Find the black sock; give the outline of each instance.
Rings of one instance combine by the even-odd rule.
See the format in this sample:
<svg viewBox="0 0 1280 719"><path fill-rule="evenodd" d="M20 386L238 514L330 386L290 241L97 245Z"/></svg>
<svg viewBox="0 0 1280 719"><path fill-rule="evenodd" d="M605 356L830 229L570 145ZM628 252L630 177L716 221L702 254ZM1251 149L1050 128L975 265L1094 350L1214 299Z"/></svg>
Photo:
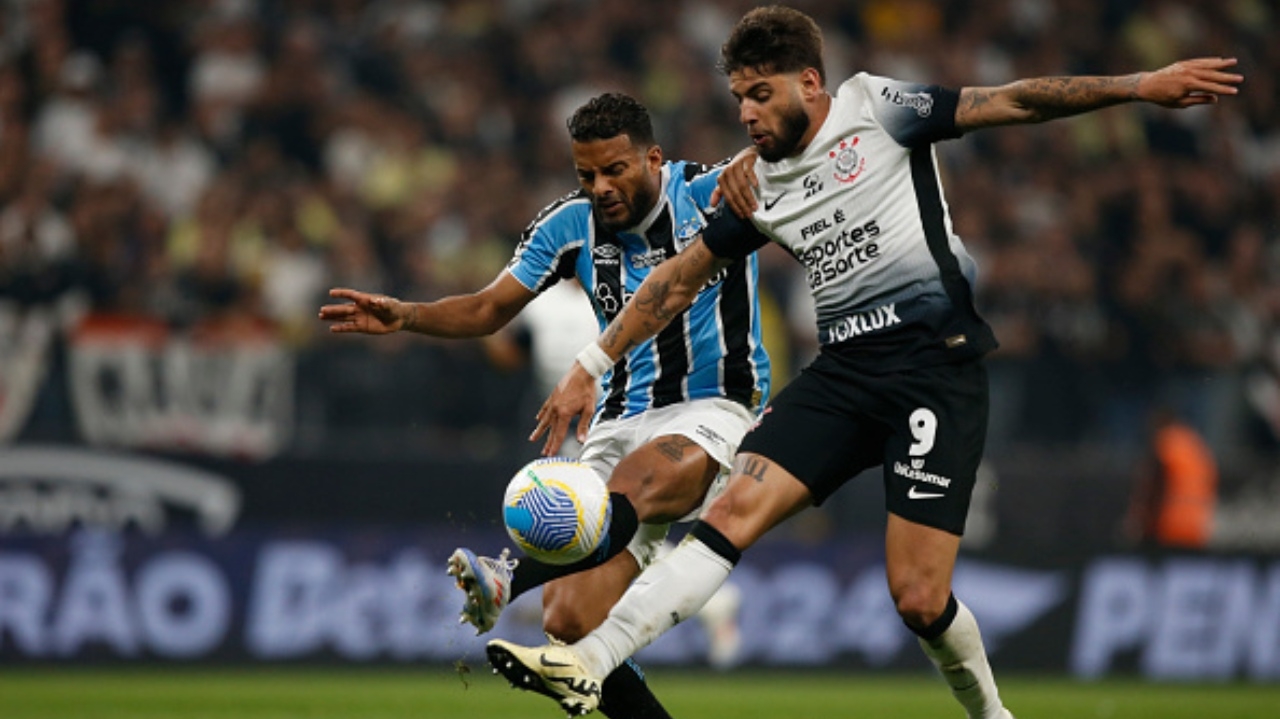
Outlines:
<svg viewBox="0 0 1280 719"><path fill-rule="evenodd" d="M924 640L931 641L937 638L948 629L953 622L958 612L958 603L953 594L949 598L943 613L929 626L921 629L914 627L904 620L905 625Z"/></svg>
<svg viewBox="0 0 1280 719"><path fill-rule="evenodd" d="M600 711L610 719L671 719L670 715L650 690L639 666L633 660L628 659L605 678L602 684Z"/></svg>
<svg viewBox="0 0 1280 719"><path fill-rule="evenodd" d="M692 526L688 535L700 541L711 550L726 560L732 565L736 566L741 557L741 552L715 527L700 520L696 520Z"/></svg>
<svg viewBox="0 0 1280 719"><path fill-rule="evenodd" d="M609 528L598 549L586 558L567 565L546 564L528 557L522 557L512 575L510 602L527 591L554 579L590 569L605 563L625 549L637 531L639 522L635 510L625 495L611 492L610 497L612 508Z"/></svg>

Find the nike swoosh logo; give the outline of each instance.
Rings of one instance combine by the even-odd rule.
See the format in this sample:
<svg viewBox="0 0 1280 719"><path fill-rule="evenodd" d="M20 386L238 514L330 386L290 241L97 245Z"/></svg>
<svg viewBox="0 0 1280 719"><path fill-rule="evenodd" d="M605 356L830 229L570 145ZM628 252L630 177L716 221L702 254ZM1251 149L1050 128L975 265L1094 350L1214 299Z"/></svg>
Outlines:
<svg viewBox="0 0 1280 719"><path fill-rule="evenodd" d="M764 205L764 209L767 211L772 209L787 193L786 190L775 197L770 201L765 201Z"/></svg>
<svg viewBox="0 0 1280 719"><path fill-rule="evenodd" d="M545 654L540 654L540 664L545 667L567 667L571 664L557 662L548 660Z"/></svg>
<svg viewBox="0 0 1280 719"><path fill-rule="evenodd" d="M940 493L921 492L917 486L913 486L909 488L908 497L910 499L924 499L939 498L945 496Z"/></svg>

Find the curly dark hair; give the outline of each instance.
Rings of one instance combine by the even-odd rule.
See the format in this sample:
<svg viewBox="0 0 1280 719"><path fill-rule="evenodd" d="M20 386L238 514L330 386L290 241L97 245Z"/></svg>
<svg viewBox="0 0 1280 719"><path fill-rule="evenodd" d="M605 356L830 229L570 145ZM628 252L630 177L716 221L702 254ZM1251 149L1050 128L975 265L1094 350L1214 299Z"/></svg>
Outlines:
<svg viewBox="0 0 1280 719"><path fill-rule="evenodd" d="M630 96L620 93L604 93L593 98L576 110L567 123L570 136L574 142L585 142L595 140L607 140L624 134L628 136L632 145L647 146L655 144L653 129L649 113L643 105Z"/></svg>
<svg viewBox="0 0 1280 719"><path fill-rule="evenodd" d="M826 79L823 61L823 40L821 31L813 19L800 11L784 6L774 5L753 9L741 18L722 47L719 68L725 75L744 69L751 69L763 74L800 72L809 67L815 68L824 84Z"/></svg>

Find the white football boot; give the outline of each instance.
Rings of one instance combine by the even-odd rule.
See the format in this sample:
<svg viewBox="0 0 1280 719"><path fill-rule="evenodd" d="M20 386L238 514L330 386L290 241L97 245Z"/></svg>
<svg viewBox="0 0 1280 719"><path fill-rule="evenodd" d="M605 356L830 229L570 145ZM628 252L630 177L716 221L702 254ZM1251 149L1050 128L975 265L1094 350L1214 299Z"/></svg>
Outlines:
<svg viewBox="0 0 1280 719"><path fill-rule="evenodd" d="M571 647L560 644L552 644L539 647L524 647L501 640L491 640L485 649L495 673L500 673L516 688L536 692L554 699L571 717L585 715L599 708L602 680L594 676L583 665Z"/></svg>
<svg viewBox="0 0 1280 719"><path fill-rule="evenodd" d="M519 562L508 558L510 550L504 549L498 558L479 557L466 548L459 548L449 557L447 573L455 578L457 587L467 594L459 621L469 623L477 628L477 634L482 634L492 629L509 601L512 572Z"/></svg>

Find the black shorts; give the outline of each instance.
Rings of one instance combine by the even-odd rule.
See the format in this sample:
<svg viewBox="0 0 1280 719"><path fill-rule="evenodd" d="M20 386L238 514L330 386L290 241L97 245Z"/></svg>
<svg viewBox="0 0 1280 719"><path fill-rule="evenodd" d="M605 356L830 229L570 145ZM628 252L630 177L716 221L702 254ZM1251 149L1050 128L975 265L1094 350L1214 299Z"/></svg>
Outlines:
<svg viewBox="0 0 1280 719"><path fill-rule="evenodd" d="M906 519L958 535L963 534L968 508L985 441L989 403L987 373L982 358L879 375L858 371L837 352L825 351L771 401L758 425L744 437L739 451L759 454L786 469L808 487L815 503L820 505L838 488L865 469L882 464L887 511Z"/></svg>

